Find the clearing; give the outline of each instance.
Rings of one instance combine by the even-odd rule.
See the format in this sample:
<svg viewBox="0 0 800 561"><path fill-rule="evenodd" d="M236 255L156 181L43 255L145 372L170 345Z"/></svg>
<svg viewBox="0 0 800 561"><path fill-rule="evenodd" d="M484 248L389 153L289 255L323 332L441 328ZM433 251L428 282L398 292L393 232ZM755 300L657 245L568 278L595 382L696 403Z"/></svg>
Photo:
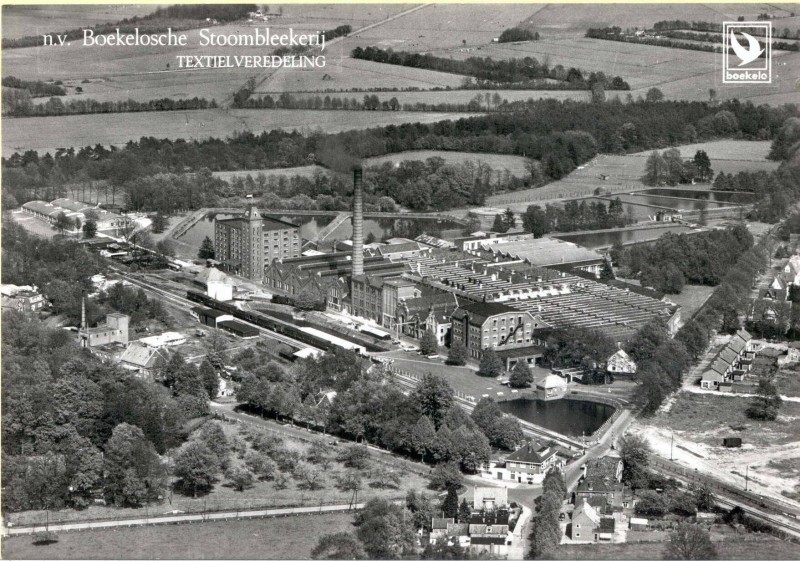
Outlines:
<svg viewBox="0 0 800 561"><path fill-rule="evenodd" d="M29 535L3 539L2 556L7 559L221 559L233 557L240 559L308 559L319 537L331 533L352 531L352 514L324 514L309 516L198 523L179 525L165 525L60 533L58 543L42 546L33 545Z"/></svg>
<svg viewBox="0 0 800 561"><path fill-rule="evenodd" d="M80 115L56 117L7 118L3 122L3 156L30 150L53 152L58 147L82 147L96 144L121 146L131 140L138 140L144 136L174 139L199 140L211 137L225 138L242 131L258 132L277 129L305 131L318 130L330 133L388 125L419 122L430 123L480 115L476 113L357 112L343 111L315 111L312 119L308 112L289 110L231 110L209 109L204 110Z"/></svg>
<svg viewBox="0 0 800 561"><path fill-rule="evenodd" d="M682 307L681 316L686 320L692 317L695 313L711 295L716 287L695 285L686 284L680 294L670 294L666 296L672 302Z"/></svg>
<svg viewBox="0 0 800 561"><path fill-rule="evenodd" d="M513 175L519 177L525 177L531 175L525 166L528 159L520 156L466 152L433 150L418 150L386 155L367 159L363 161L364 166L380 165L386 162L391 162L397 164L402 161L409 161L416 160L423 161L433 157L443 158L448 164L461 164L469 162L488 164L497 174L507 170Z"/></svg>
<svg viewBox="0 0 800 561"><path fill-rule="evenodd" d="M784 401L778 420L771 422L761 422L750 419L744 414L751 398L717 392L703 393L682 391L670 398L656 415L648 419L638 419L630 430L643 434L657 454L666 458L670 457L671 440L674 434L674 447L672 452L676 461L733 485L744 487L746 466L749 466L749 486L753 491L781 499L781 491L792 491L797 482L796 474L779 468L783 461L797 463L800 459L797 440L800 433L800 403ZM742 448L723 448L722 439L729 436L742 437Z"/></svg>
<svg viewBox="0 0 800 561"><path fill-rule="evenodd" d="M319 173L329 173L327 169L317 165L304 166L289 168L263 169L240 171L233 171L213 172L213 176L227 181L231 181L235 177L245 178L249 175L254 179L261 174L268 178L272 176L285 176L289 177L294 176L312 177Z"/></svg>

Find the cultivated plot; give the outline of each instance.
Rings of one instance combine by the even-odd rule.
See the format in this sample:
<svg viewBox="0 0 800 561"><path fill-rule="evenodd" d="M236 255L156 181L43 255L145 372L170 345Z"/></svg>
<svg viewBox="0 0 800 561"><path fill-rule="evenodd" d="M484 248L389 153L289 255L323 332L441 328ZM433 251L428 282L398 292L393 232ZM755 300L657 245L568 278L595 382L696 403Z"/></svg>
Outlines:
<svg viewBox="0 0 800 561"><path fill-rule="evenodd" d="M289 110L212 110L78 115L58 117L41 117L5 119L3 130L3 156L9 156L13 153L27 150L52 151L61 147L81 147L89 145L122 145L131 140L138 140L142 137L195 140L210 138L225 138L242 131L259 132L278 129L285 130L312 131L319 130L330 133L395 124L420 122L425 123L476 116L472 113L361 112L337 111L315 111L311 120L308 112Z"/></svg>

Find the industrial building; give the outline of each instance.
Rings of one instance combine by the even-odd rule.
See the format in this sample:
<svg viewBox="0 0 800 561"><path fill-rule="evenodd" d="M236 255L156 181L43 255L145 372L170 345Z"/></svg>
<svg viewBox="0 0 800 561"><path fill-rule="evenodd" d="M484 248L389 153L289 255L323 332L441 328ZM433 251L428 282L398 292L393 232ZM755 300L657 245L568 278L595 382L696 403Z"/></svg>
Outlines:
<svg viewBox="0 0 800 561"><path fill-rule="evenodd" d="M109 231L114 232L126 224L127 218L92 205L66 198L59 198L49 203L36 200L30 201L22 205L22 211L50 224L55 224L59 215L63 214L74 223L76 218L82 226L91 217L96 221L98 231ZM72 231L79 231L79 227Z"/></svg>
<svg viewBox="0 0 800 561"><path fill-rule="evenodd" d="M273 261L299 257L302 253L298 226L288 222L264 216L254 206L250 206L242 217L215 220L215 257L227 271L255 280L262 280L265 268Z"/></svg>

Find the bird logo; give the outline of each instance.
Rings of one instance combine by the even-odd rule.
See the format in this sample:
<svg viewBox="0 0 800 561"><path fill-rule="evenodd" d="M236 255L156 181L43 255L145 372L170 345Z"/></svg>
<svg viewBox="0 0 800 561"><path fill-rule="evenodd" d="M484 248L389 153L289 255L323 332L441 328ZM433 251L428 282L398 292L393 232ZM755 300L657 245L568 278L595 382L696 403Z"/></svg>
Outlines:
<svg viewBox="0 0 800 561"><path fill-rule="evenodd" d="M730 29L730 45L736 55L741 61L737 66L743 66L752 62L761 56L765 52L756 38L749 34L741 31L739 32L748 40L748 47L746 48L740 44L733 29Z"/></svg>

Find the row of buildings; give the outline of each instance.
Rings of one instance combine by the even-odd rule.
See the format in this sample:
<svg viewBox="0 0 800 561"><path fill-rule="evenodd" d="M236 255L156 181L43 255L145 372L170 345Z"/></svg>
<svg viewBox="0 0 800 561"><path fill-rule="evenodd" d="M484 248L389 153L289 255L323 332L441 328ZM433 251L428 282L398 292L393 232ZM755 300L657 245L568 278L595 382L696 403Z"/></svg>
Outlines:
<svg viewBox="0 0 800 561"><path fill-rule="evenodd" d="M96 205L91 205L66 198L61 198L48 202L36 200L22 204L22 211L30 216L54 226L62 214L72 225L72 233L80 230L81 225L85 224L89 218L95 220L98 231L117 231L128 223L128 218L101 208Z"/></svg>
<svg viewBox="0 0 800 561"><path fill-rule="evenodd" d="M751 369L756 355L756 351L752 337L746 330L740 329L731 338L729 342L718 351L702 374L700 382L701 387L705 389L714 389L725 392L732 392L734 383L744 381Z"/></svg>

